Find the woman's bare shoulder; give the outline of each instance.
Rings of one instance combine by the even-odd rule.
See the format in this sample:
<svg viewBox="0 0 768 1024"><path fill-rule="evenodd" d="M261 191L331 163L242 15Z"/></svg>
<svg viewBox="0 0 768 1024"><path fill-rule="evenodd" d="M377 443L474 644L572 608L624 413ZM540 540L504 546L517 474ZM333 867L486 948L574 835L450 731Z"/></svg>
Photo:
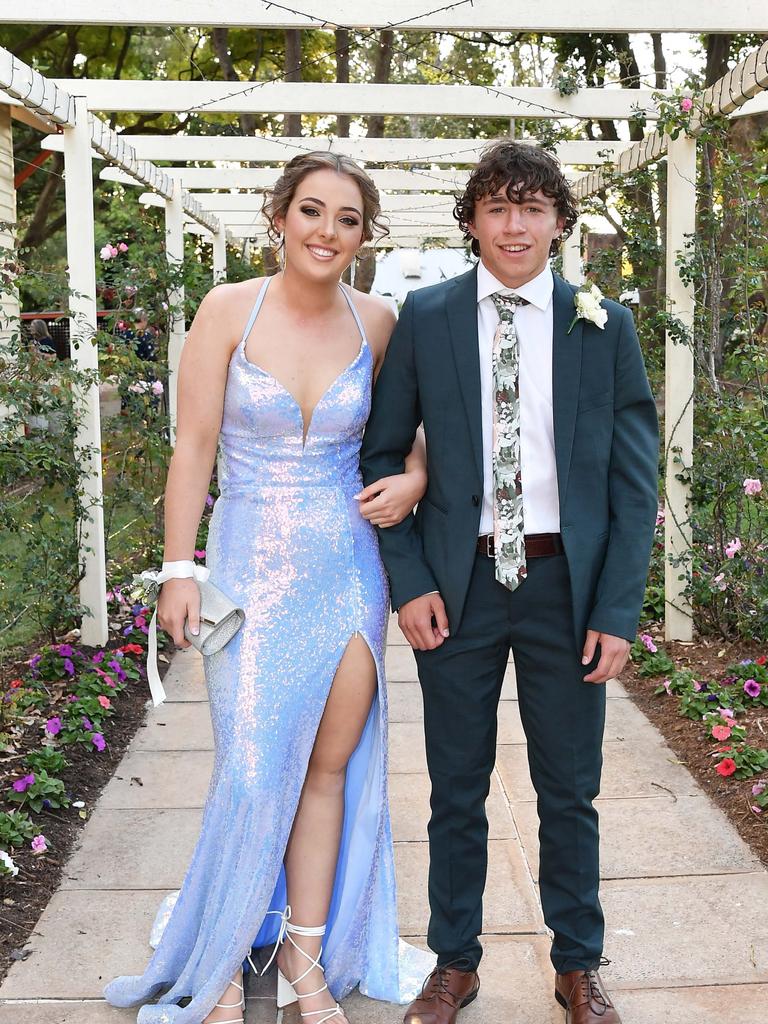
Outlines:
<svg viewBox="0 0 768 1024"><path fill-rule="evenodd" d="M353 289L351 289L351 296L365 327L366 335L377 357L381 356L385 350L396 321L396 316L389 302L383 298Z"/></svg>

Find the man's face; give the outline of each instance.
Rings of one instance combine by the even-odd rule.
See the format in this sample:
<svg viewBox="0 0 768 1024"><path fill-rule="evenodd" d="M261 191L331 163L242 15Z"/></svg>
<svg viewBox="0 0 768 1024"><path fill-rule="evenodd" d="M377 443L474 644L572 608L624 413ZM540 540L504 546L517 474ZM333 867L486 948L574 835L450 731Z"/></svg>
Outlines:
<svg viewBox="0 0 768 1024"><path fill-rule="evenodd" d="M514 202L506 195L507 185L492 194L478 198L475 204L474 218L468 225L469 231L479 242L483 262L488 270L507 287L516 288L535 278L546 267L552 241L560 235L564 226L564 220L558 213L554 200L540 192L525 194L521 203Z"/></svg>

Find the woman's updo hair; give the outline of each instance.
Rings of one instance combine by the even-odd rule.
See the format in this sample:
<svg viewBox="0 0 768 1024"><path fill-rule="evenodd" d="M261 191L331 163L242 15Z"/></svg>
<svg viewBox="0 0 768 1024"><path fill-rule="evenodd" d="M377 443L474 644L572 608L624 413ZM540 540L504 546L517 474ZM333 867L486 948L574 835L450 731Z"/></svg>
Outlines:
<svg viewBox="0 0 768 1024"><path fill-rule="evenodd" d="M389 233L382 215L379 192L370 176L349 157L325 151L314 151L297 155L289 161L272 189L266 193L262 211L268 223L268 235L273 245L280 246L281 234L275 223L275 217L285 217L289 206L301 181L310 173L320 170L330 170L350 177L356 182L361 192L363 203L362 242L380 239Z"/></svg>

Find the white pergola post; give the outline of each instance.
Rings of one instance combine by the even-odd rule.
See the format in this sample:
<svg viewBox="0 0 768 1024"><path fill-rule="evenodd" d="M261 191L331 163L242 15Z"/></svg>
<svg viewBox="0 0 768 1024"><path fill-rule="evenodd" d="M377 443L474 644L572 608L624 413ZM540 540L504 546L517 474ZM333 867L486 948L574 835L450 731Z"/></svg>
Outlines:
<svg viewBox="0 0 768 1024"><path fill-rule="evenodd" d="M71 310L70 331L71 359L80 371L98 371L98 353L95 337L97 328L94 225L91 140L86 101L81 97L74 97L74 126L64 128L64 142L67 255ZM79 588L80 602L86 610L81 625L81 640L86 645L103 646L108 641L101 449L101 431L98 383L94 382L86 390L77 392L78 428L75 443L75 455L85 475L83 484L84 516L80 523L80 560L85 573Z"/></svg>
<svg viewBox="0 0 768 1024"><path fill-rule="evenodd" d="M580 217L574 226L572 233L563 244L563 276L570 284L579 285L583 284L583 276L581 260L581 237L582 221Z"/></svg>
<svg viewBox="0 0 768 1024"><path fill-rule="evenodd" d="M665 364L665 636L667 640L690 641L694 633L690 604L684 593L690 579L692 536L690 521L690 492L689 475L693 457L693 428L694 384L693 333L694 296L692 286L681 279L677 258L695 231L696 201L696 140L682 135L675 140L669 139L667 145L667 200L666 275L669 312L682 324L688 334L688 343L676 343L669 331L666 336Z"/></svg>
<svg viewBox="0 0 768 1024"><path fill-rule="evenodd" d="M169 297L168 394L171 444L175 444L177 407L178 370L183 346L185 341L184 288L178 287L169 292ZM180 182L174 181L172 198L166 200L165 209L166 231L166 254L169 264L173 267L183 266L184 250L184 212L182 202L182 190Z"/></svg>
<svg viewBox="0 0 768 1024"><path fill-rule="evenodd" d="M214 284L224 283L227 279L226 246L226 232L223 226L216 232L212 234L213 254L213 278Z"/></svg>

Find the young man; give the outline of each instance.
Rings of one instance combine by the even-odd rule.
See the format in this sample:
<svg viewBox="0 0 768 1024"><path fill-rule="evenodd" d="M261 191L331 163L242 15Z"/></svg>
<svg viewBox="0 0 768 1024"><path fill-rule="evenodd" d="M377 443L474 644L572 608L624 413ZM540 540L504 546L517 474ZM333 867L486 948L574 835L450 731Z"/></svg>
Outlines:
<svg viewBox="0 0 768 1024"><path fill-rule="evenodd" d="M483 892L487 865L487 822L484 808L495 758L497 706L510 648L514 656L520 709L540 818L540 889L545 921L553 933L551 958L556 971L555 994L573 1024L616 1024L620 1020L598 976L605 926L599 901L598 820L592 802L599 792L606 681L623 669L641 610L657 507L658 421L630 311L611 301L577 312L574 288L551 272L548 262L577 219L573 197L556 160L538 148L504 140L487 149L456 204L456 215L480 263L461 277L408 294L379 377L361 455L365 483L402 470L420 421L425 425L429 486L415 516L378 534L400 625L416 654L423 695L426 748L431 781L429 945L438 955L438 966L405 1016L406 1024L451 1024L477 993Z"/></svg>

